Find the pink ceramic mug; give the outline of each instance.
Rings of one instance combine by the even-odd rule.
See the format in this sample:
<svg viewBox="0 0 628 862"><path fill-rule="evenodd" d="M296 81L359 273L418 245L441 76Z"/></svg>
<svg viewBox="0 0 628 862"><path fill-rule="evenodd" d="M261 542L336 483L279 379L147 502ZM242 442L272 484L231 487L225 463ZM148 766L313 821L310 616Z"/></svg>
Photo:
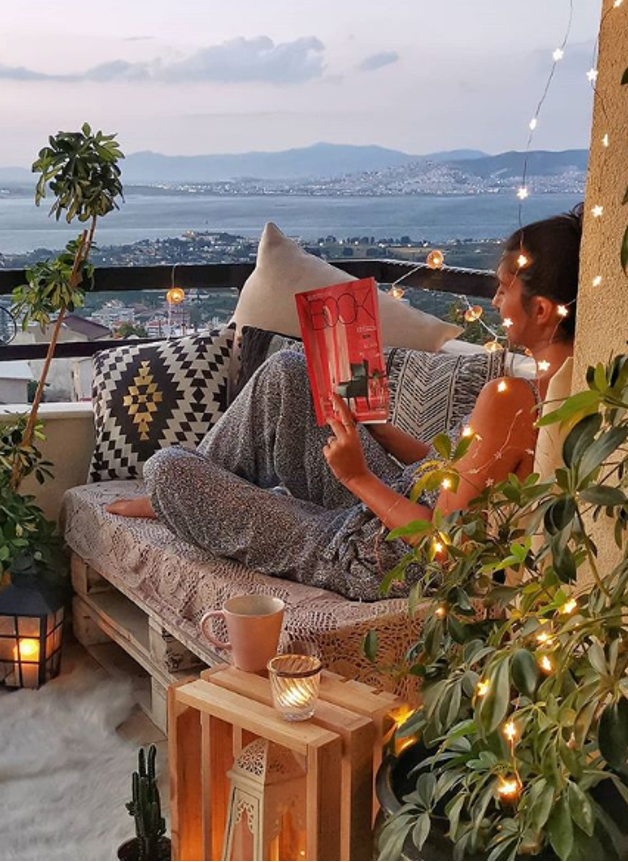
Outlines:
<svg viewBox="0 0 628 862"><path fill-rule="evenodd" d="M215 646L232 652L234 666L248 672L258 672L266 669L267 664L277 653L284 612L284 602L280 599L270 596L258 594L234 596L225 602L222 610L209 612L200 620L200 629L205 638ZM228 642L219 641L211 630L212 620L219 616L225 621L229 638Z"/></svg>

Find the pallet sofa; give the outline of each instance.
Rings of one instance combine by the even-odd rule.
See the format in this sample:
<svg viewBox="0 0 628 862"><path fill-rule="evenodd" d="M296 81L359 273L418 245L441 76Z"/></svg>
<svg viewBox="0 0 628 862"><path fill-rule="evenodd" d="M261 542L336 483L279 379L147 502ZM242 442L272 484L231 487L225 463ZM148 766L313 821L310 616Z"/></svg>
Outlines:
<svg viewBox="0 0 628 862"><path fill-rule="evenodd" d="M385 598L373 603L352 602L336 594L252 572L237 562L212 558L201 550L176 539L164 525L154 521L124 519L107 514L103 507L112 500L144 493L141 478L96 482L69 489L64 498L62 516L66 541L72 553L72 579L74 587L74 627L77 638L106 668L133 676L139 703L158 725L166 727L165 693L169 683L198 673L202 666L224 662L226 658L201 637L197 623L205 612L220 609L228 597L245 592L261 592L280 597L287 604L281 648L316 651L327 669L376 688L391 688L391 679L377 670L362 653L363 638L370 629L377 632L382 663L390 664L400 660L422 625L420 612L410 618L405 598ZM415 350L403 344L388 351L393 422L406 429L429 436L444 429L468 411L484 382L504 372L502 359L449 343L446 353L437 352L458 330L431 317L427 322L431 352ZM239 305L235 315L243 336L238 362L250 370L263 359L258 350L261 344L265 355L287 345L268 330L275 328L294 336L297 320L250 319ZM313 264L296 245L288 248L294 266L286 266L284 252L280 282L302 290L349 277L320 261L315 262L316 278L304 284L301 274ZM253 280L256 303L260 302L259 278L277 246L290 242L273 230L262 241ZM391 311L408 315L414 339L421 316L397 304ZM247 324L260 323L268 329L253 329L249 342L257 353L252 363L246 349ZM400 327L398 316L386 340L399 345ZM409 695L402 682L396 692ZM265 309L273 302L266 296ZM530 373L529 365L519 372Z"/></svg>

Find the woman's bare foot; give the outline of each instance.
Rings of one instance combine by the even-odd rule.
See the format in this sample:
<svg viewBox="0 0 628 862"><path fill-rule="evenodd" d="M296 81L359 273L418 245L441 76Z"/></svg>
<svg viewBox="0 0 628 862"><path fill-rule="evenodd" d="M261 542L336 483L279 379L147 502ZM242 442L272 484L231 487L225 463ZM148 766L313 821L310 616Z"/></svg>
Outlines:
<svg viewBox="0 0 628 862"><path fill-rule="evenodd" d="M148 497L139 497L135 498L116 501L106 506L105 510L110 513L124 517L156 519L157 517L151 505Z"/></svg>

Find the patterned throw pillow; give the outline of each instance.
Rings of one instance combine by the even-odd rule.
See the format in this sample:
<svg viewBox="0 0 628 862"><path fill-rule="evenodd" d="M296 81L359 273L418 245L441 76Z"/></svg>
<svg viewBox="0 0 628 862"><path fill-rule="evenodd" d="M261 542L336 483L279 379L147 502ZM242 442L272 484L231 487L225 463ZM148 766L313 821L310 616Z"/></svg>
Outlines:
<svg viewBox="0 0 628 862"><path fill-rule="evenodd" d="M228 370L234 337L234 328L230 327L206 336L196 336L149 344L123 346L96 354L94 358L93 398L96 432L96 442L90 470L90 479L94 481L141 478L143 463L158 449L174 445L196 447L227 407Z"/></svg>
<svg viewBox="0 0 628 862"><path fill-rule="evenodd" d="M392 349L388 352L387 369L391 401L391 423L419 439L428 442L438 434L451 429L471 413L481 390L490 380L503 376L506 351L491 353L456 354L434 353L402 349Z"/></svg>

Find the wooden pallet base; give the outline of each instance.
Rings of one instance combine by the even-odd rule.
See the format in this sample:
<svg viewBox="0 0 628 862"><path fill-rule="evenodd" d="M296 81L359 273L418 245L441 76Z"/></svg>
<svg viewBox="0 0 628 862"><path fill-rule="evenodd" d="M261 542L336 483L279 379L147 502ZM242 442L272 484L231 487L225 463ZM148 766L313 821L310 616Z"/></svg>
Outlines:
<svg viewBox="0 0 628 862"><path fill-rule="evenodd" d="M169 632L165 630L160 620L154 618L119 591L78 557L72 556L72 581L76 593L73 600L73 623L75 638L110 674L130 678L140 707L163 732L167 733L167 689L170 684L196 678L205 665Z"/></svg>

